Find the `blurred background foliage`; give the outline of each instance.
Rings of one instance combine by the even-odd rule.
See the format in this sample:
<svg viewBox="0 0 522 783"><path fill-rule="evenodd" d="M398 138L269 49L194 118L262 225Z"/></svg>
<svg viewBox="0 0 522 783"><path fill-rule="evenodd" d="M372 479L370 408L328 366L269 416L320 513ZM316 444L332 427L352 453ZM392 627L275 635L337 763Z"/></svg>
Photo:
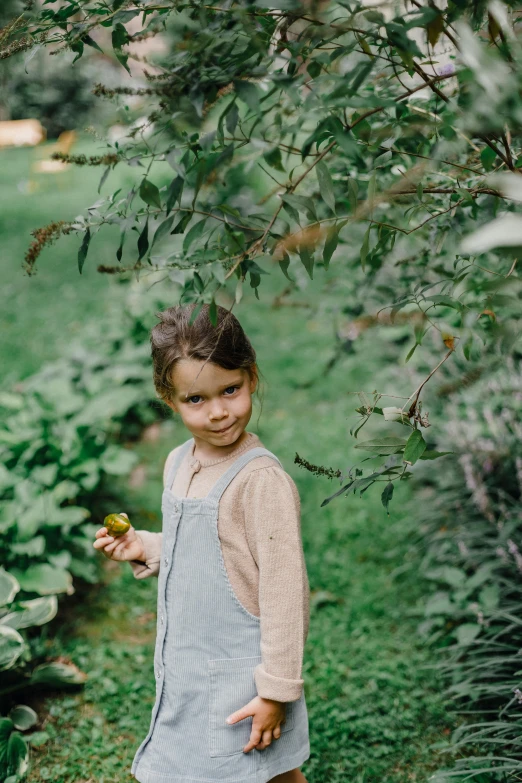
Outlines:
<svg viewBox="0 0 522 783"><path fill-rule="evenodd" d="M293 432L290 446L271 429L270 436L308 479L301 487L306 503L316 502L317 482L308 473L335 477L320 498L329 531L344 523L350 536L352 492L369 504L365 518L378 542L388 511L401 542L390 580L419 601L408 608L405 595L399 622L418 624L418 649L437 648L441 660L424 684L428 695L442 677L459 718L444 704L453 733L439 721L443 702L416 700L435 719L430 758L398 756L401 742L417 743L416 720L402 726L400 686L394 724L384 726L388 751L368 741L383 706L376 703L364 731L343 705L332 707L345 722L341 741L353 743L332 766L329 779L404 780L406 762L410 779L508 781L521 770L518 618L521 560L520 348L521 146L521 19L515 2L382 3L377 6L347 3L228 4L68 1L4 4L0 38L2 119L38 118L50 139L69 129L89 131L72 150L42 145L63 168L48 177L36 173L32 153L12 152L4 168L1 222L10 272L5 294L6 375L1 537L6 566L3 626L11 688L35 674L40 635L20 634L21 613L38 610L52 624L52 595L72 593L73 579L96 583L94 562L78 560L90 532L85 514L103 504L108 478L132 470L134 449L121 448L163 414L151 395L146 344L154 307L175 301L232 306L263 346L278 343L281 356L265 359L277 384L286 357L292 368L280 388L293 396L296 424L300 405L315 410ZM4 740L13 744L6 779L22 774L26 749L15 721L6 717ZM342 736L323 728L323 756L338 753ZM308 560L318 595L328 579L309 549ZM36 496L51 497L54 522L35 505ZM342 543L333 531L323 551L327 560ZM120 392L104 403L104 388L113 376ZM53 307L41 325L42 296L53 296ZM43 594L49 569L63 580ZM357 589L334 580L327 594ZM268 300L271 325L258 326ZM407 481L413 480L415 500L408 506ZM330 398L321 406L321 394L341 396L340 408ZM310 780L322 779L313 757ZM23 424L29 441L16 437ZM344 616L335 599L330 610ZM380 563L379 544L370 555ZM31 245L26 228L36 228Z"/></svg>

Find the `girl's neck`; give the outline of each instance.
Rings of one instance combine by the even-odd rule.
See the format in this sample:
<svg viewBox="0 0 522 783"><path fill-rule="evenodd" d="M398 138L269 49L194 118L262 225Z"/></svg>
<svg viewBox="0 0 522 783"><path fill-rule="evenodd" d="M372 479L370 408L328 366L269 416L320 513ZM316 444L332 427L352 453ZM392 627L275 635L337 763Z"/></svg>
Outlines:
<svg viewBox="0 0 522 783"><path fill-rule="evenodd" d="M221 447L209 444L203 440L194 436L195 444L193 455L194 458L202 460L210 460L224 458L241 446L250 435L245 429L233 443L227 444Z"/></svg>

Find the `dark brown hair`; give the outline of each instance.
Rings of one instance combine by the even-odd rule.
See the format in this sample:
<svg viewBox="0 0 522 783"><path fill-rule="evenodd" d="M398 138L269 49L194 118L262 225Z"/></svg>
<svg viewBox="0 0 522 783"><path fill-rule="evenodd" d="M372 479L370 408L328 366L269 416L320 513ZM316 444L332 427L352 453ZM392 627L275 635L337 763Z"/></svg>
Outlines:
<svg viewBox="0 0 522 783"><path fill-rule="evenodd" d="M161 320L151 331L150 337L153 368L153 381L158 397L165 401L170 401L174 390L171 379L171 374L177 362L182 359L207 360L228 370L239 369L246 369L251 377L259 377L255 351L237 318L226 308L217 305L217 326L212 325L209 315L209 305L204 303L191 325L190 320L196 304L192 303L184 306L174 306L155 314Z"/></svg>

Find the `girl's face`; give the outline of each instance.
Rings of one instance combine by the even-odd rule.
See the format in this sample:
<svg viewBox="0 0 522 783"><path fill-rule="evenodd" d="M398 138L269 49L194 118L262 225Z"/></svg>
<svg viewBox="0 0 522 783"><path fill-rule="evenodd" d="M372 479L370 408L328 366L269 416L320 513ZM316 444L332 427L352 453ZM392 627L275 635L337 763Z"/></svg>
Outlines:
<svg viewBox="0 0 522 783"><path fill-rule="evenodd" d="M246 369L229 370L209 361L190 359L184 359L177 362L171 374L171 381L174 388L173 397L167 404L182 417L183 422L194 438L215 447L231 446L239 438L249 422L252 411L252 402L251 397L257 385L257 377L251 377Z"/></svg>

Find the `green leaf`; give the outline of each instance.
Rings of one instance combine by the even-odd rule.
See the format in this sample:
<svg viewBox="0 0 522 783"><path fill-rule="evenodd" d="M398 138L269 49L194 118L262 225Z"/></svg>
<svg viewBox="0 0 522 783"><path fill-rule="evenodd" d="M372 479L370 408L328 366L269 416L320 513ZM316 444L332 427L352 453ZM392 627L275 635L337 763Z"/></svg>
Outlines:
<svg viewBox="0 0 522 783"><path fill-rule="evenodd" d="M289 255L285 253L283 257L283 259L279 260L279 265L281 269L281 270L287 279L292 282L292 278L289 277L288 273L288 269L290 264L290 260Z"/></svg>
<svg viewBox="0 0 522 783"><path fill-rule="evenodd" d="M45 731L36 731L27 736L27 740L32 747L41 747L50 740L50 735ZM4 783L8 783L6 780ZM18 783L18 781L13 782Z"/></svg>
<svg viewBox="0 0 522 783"><path fill-rule="evenodd" d="M355 480L351 480L350 482L342 487L332 495L322 501L321 506L322 508L332 501L331 500L348 491L353 484Z"/></svg>
<svg viewBox="0 0 522 783"><path fill-rule="evenodd" d="M493 167L496 156L496 152L487 145L480 153L480 157L482 164L486 171L490 171Z"/></svg>
<svg viewBox="0 0 522 783"><path fill-rule="evenodd" d="M455 452L447 451L442 452L433 450L426 450L420 455L419 459L424 460L433 460L448 454L452 454Z"/></svg>
<svg viewBox="0 0 522 783"><path fill-rule="evenodd" d="M377 455L386 456L401 452L404 448L407 442L397 436L385 436L380 438L368 440L355 445L355 448L376 453Z"/></svg>
<svg viewBox="0 0 522 783"><path fill-rule="evenodd" d="M409 351L405 359L405 363L409 363L408 362L412 357L415 351L419 344L419 343L416 342Z"/></svg>
<svg viewBox="0 0 522 783"><path fill-rule="evenodd" d="M94 48L103 54L103 50L101 48L98 44L90 35L87 34L82 37L82 41L90 46Z"/></svg>
<svg viewBox="0 0 522 783"><path fill-rule="evenodd" d="M463 354L467 361L470 361L473 345L473 335L471 334L464 344L463 347Z"/></svg>
<svg viewBox="0 0 522 783"><path fill-rule="evenodd" d="M20 704L15 706L9 711L8 716L13 723L15 728L22 731L28 730L38 722L38 714L30 707L24 704Z"/></svg>
<svg viewBox="0 0 522 783"><path fill-rule="evenodd" d="M339 231L336 225L334 224L329 229L326 236L323 252L323 261L325 269L328 269L330 261L338 245Z"/></svg>
<svg viewBox="0 0 522 783"><path fill-rule="evenodd" d="M183 234L186 228L192 217L193 213L189 211L183 214L181 218L174 228L171 234Z"/></svg>
<svg viewBox="0 0 522 783"><path fill-rule="evenodd" d="M244 80L245 81L235 81L234 86L237 96L253 111L259 111L259 91L255 83Z"/></svg>
<svg viewBox="0 0 522 783"><path fill-rule="evenodd" d="M462 309L462 305L459 300L446 295L439 294L435 295L426 297L426 300L435 303L433 304L449 307L454 309L461 310Z"/></svg>
<svg viewBox="0 0 522 783"><path fill-rule="evenodd" d="M110 166L107 166L101 178L99 183L97 192L100 193L101 189L106 181L110 172L111 168Z"/></svg>
<svg viewBox="0 0 522 783"><path fill-rule="evenodd" d="M16 578L2 567L0 565L0 606L4 606L9 604L13 601L15 596L20 591L20 586Z"/></svg>
<svg viewBox="0 0 522 783"><path fill-rule="evenodd" d="M18 731L13 731L10 736L7 745L7 776L16 776L21 775L26 771L28 764L28 746L23 736Z"/></svg>
<svg viewBox="0 0 522 783"><path fill-rule="evenodd" d="M408 439L404 451L403 460L411 465L415 464L422 454L426 449L426 443L423 438L422 433L418 430L414 430Z"/></svg>
<svg viewBox="0 0 522 783"><path fill-rule="evenodd" d="M370 232L371 226L369 226L364 235L360 253L361 265L364 273L365 270L365 266L368 253L369 249L369 242Z"/></svg>
<svg viewBox="0 0 522 783"><path fill-rule="evenodd" d="M299 215L297 210L289 203L287 201L285 196L282 197L283 204L283 208L292 219L299 225L300 225Z"/></svg>
<svg viewBox="0 0 522 783"><path fill-rule="evenodd" d="M112 444L107 447L100 460L100 468L109 475L121 476L128 475L138 461L136 453L127 449Z"/></svg>
<svg viewBox="0 0 522 783"><path fill-rule="evenodd" d="M17 630L6 625L0 625L0 672L12 668L18 659L22 654L26 646L23 638Z"/></svg>
<svg viewBox="0 0 522 783"><path fill-rule="evenodd" d="M42 625L48 622L56 616L58 608L57 599L55 595L51 595L33 599L18 602L19 609L3 616L0 620L0 625L7 625L17 630L28 627Z"/></svg>
<svg viewBox="0 0 522 783"><path fill-rule="evenodd" d="M129 37L126 29L122 23L119 22L114 25L112 32L112 43L115 54L119 61L128 72L130 75L130 70L127 64L128 55L122 51L122 46L123 46L129 43Z"/></svg>
<svg viewBox="0 0 522 783"><path fill-rule="evenodd" d="M438 591L428 598L424 608L424 612L426 617L441 615L453 616L456 610L455 605L451 602L447 592Z"/></svg>
<svg viewBox="0 0 522 783"><path fill-rule="evenodd" d="M70 573L64 569L49 565L48 563L39 563L41 564L30 565L28 569L22 572L17 569L15 572L22 589L29 592L35 592L40 595L49 595L59 593L70 593L72 586L72 579Z"/></svg>
<svg viewBox="0 0 522 783"><path fill-rule="evenodd" d="M358 198L358 185L356 180L349 176L347 183L348 187L348 197L350 204L350 208L352 212L355 212L357 208Z"/></svg>
<svg viewBox="0 0 522 783"><path fill-rule="evenodd" d="M239 113L237 104L234 100L230 105L226 115L225 122L227 130L232 136L235 131L237 125Z"/></svg>
<svg viewBox="0 0 522 783"><path fill-rule="evenodd" d="M162 205L159 190L156 185L145 178L142 180L139 191L140 198L148 205L157 207L161 209Z"/></svg>
<svg viewBox="0 0 522 783"><path fill-rule="evenodd" d="M323 251L323 261L325 269L328 269L330 261L338 245L340 231L348 221L348 219L346 219L333 224L329 229L328 228Z"/></svg>
<svg viewBox="0 0 522 783"><path fill-rule="evenodd" d="M317 177L320 191L322 197L329 207L335 213L336 200L335 198L333 181L328 168L322 160L317 163L316 168Z"/></svg>
<svg viewBox="0 0 522 783"><path fill-rule="evenodd" d="M184 239L183 244L183 252L187 253L192 243L202 236L207 221L207 217L205 217L201 220L200 220L193 225L187 233Z"/></svg>
<svg viewBox="0 0 522 783"><path fill-rule="evenodd" d="M84 235L82 243L78 252L78 266L80 274L81 274L88 251L91 238L90 228L88 227Z"/></svg>
<svg viewBox="0 0 522 783"><path fill-rule="evenodd" d="M176 176L172 181L169 186L167 193L166 207L166 211L167 217L177 200L179 203L180 201L184 185L184 179L180 176Z"/></svg>
<svg viewBox="0 0 522 783"><path fill-rule="evenodd" d="M141 260L145 255L149 247L148 232L148 226L149 220L148 215L145 224L138 238L137 245L139 255L137 260Z"/></svg>
<svg viewBox="0 0 522 783"><path fill-rule="evenodd" d="M151 249L157 241L169 233L173 223L174 219L174 214L162 222L158 227L156 231L151 245Z"/></svg>
<svg viewBox="0 0 522 783"><path fill-rule="evenodd" d="M285 172L285 169L283 165L282 160L281 152L279 147L275 147L270 150L264 153L263 152L263 157L267 163L269 165L273 168L280 171Z"/></svg>
<svg viewBox="0 0 522 783"><path fill-rule="evenodd" d="M303 196L298 196L294 194L286 194L281 197L286 204L291 206L295 209L302 213L306 213L311 221L317 222L318 218L313 200L311 198Z"/></svg>
<svg viewBox="0 0 522 783"><path fill-rule="evenodd" d="M312 60L307 66L307 70L310 75L313 79L317 78L321 72L322 68L320 63L316 61Z"/></svg>
<svg viewBox="0 0 522 783"><path fill-rule="evenodd" d="M84 45L82 41L76 41L70 44L70 49L74 52L76 52L76 56L72 62L73 64L82 57L84 50Z"/></svg>
<svg viewBox="0 0 522 783"><path fill-rule="evenodd" d="M392 482L389 482L385 487L381 495L381 501L389 516L389 504L393 496L394 486Z"/></svg>
<svg viewBox="0 0 522 783"><path fill-rule="evenodd" d="M462 646L468 646L472 644L481 631L481 627L479 624L465 623L457 627L456 632L458 643Z"/></svg>
<svg viewBox="0 0 522 783"><path fill-rule="evenodd" d="M135 8L134 9L122 10L115 14L112 20L112 25L115 25L119 23L125 24L135 18L140 13L139 9ZM111 19L107 22L100 22L104 26L111 26ZM124 0L121 4L126 1Z"/></svg>
<svg viewBox="0 0 522 783"><path fill-rule="evenodd" d="M369 10L363 14L365 18L373 24L377 24L377 25L381 26L385 24L385 18L381 12L373 10Z"/></svg>
<svg viewBox="0 0 522 783"><path fill-rule="evenodd" d="M301 261L311 279L313 279L314 257L312 252L310 252L309 248L304 245L299 247L298 253Z"/></svg>
<svg viewBox="0 0 522 783"><path fill-rule="evenodd" d="M29 683L32 685L48 685L54 687L84 684L87 679L87 675L74 664L70 664L55 661L41 664L33 670Z"/></svg>

